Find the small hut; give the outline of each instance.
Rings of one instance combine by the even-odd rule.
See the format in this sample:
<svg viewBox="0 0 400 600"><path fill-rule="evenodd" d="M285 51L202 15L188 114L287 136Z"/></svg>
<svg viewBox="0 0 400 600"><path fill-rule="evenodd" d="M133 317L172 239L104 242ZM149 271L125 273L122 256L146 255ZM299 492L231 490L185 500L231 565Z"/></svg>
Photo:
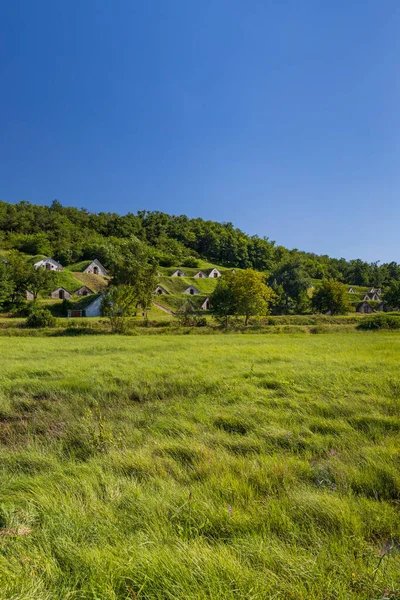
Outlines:
<svg viewBox="0 0 400 600"><path fill-rule="evenodd" d="M172 274L171 276L174 277L185 277L185 273L180 269L176 269Z"/></svg>
<svg viewBox="0 0 400 600"><path fill-rule="evenodd" d="M354 289L351 287L349 288L348 288L347 292L350 293L354 294L355 293L356 293Z"/></svg>
<svg viewBox="0 0 400 600"><path fill-rule="evenodd" d="M34 295L30 290L26 290L25 295L26 300L30 301L34 301L35 300L35 296Z"/></svg>
<svg viewBox="0 0 400 600"><path fill-rule="evenodd" d="M70 299L73 295L67 290L63 287L59 287L50 293L51 297L55 299Z"/></svg>
<svg viewBox="0 0 400 600"><path fill-rule="evenodd" d="M90 295L94 293L91 289L86 286L82 286L82 287L78 289L75 293L79 296L86 296Z"/></svg>
<svg viewBox="0 0 400 600"><path fill-rule="evenodd" d="M97 259L94 259L84 270L83 272L92 274L97 275L107 276L108 272L107 271Z"/></svg>
<svg viewBox="0 0 400 600"><path fill-rule="evenodd" d="M367 301L362 301L364 302L359 303L356 308L356 312L367 314L374 312L372 307L371 306Z"/></svg>
<svg viewBox="0 0 400 600"><path fill-rule="evenodd" d="M392 312L393 310L386 302L382 301L383 302L380 302L376 309L377 311L384 312Z"/></svg>
<svg viewBox="0 0 400 600"><path fill-rule="evenodd" d="M380 301L380 298L376 292L375 292L366 293L363 298L363 301Z"/></svg>
<svg viewBox="0 0 400 600"><path fill-rule="evenodd" d="M202 271L198 271L194 276L194 278L206 278L206 274Z"/></svg>
<svg viewBox="0 0 400 600"><path fill-rule="evenodd" d="M155 295L166 295L170 293L163 287L161 285L157 285L153 293Z"/></svg>
<svg viewBox="0 0 400 600"><path fill-rule="evenodd" d="M209 310L211 309L211 305L209 297L207 297L203 302L200 307L201 310Z"/></svg>
<svg viewBox="0 0 400 600"><path fill-rule="evenodd" d="M53 259L49 257L46 258L41 260L33 264L36 269L39 268L43 268L47 270L59 271L63 270L63 269L62 265Z"/></svg>
<svg viewBox="0 0 400 600"><path fill-rule="evenodd" d="M102 314L102 306L104 295L105 294L101 294L92 302L88 305L84 311L84 313L86 317L94 317L101 316Z"/></svg>
<svg viewBox="0 0 400 600"><path fill-rule="evenodd" d="M216 278L221 277L221 273L220 272L217 268L213 268L210 272L208 276L210 278Z"/></svg>
<svg viewBox="0 0 400 600"><path fill-rule="evenodd" d="M190 286L184 290L184 293L187 294L192 295L196 295L200 293L200 291L192 285Z"/></svg>

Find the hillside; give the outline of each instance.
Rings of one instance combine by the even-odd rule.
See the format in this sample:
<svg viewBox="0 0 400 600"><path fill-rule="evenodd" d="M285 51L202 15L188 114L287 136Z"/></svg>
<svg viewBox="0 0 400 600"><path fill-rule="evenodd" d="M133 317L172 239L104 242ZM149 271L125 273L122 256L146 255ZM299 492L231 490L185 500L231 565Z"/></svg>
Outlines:
<svg viewBox="0 0 400 600"><path fill-rule="evenodd" d="M0 250L16 249L31 256L38 255L51 256L73 271L82 271L86 262L97 257L107 269L106 256L109 242L116 243L133 235L148 246L161 267L169 268L177 264L193 268L207 268L206 264L216 264L226 268L252 268L271 273L287 261L299 261L311 278L333 277L350 285L373 286L387 286L392 279L400 280L400 265L395 262L382 264L370 263L357 259L350 261L288 249L277 245L266 237L250 236L229 223L219 223L198 218L190 219L184 215L174 216L159 212L140 211L136 214L129 213L124 216L113 213L91 213L83 209L64 207L55 200L51 206L40 206L22 202L15 205L0 201Z"/></svg>

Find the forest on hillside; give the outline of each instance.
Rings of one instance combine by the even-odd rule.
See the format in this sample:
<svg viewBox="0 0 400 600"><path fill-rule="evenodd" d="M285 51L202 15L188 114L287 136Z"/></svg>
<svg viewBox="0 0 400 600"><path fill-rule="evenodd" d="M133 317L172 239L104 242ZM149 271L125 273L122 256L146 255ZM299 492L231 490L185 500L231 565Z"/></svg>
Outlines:
<svg viewBox="0 0 400 600"><path fill-rule="evenodd" d="M25 201L13 204L0 201L0 250L17 250L26 254L51 256L66 266L81 260L97 258L106 264L110 245L118 246L122 241L134 236L149 247L150 253L161 266L183 265L195 267L198 258L229 267L250 268L269 273L278 273L287 270L287 266L301 270L309 277L318 279L333 278L347 284L385 286L395 280L400 281L400 265L395 262L381 264L365 262L359 259L351 260L332 258L326 255L318 255L280 246L266 237L249 236L229 222L220 223L199 218L191 219L184 215L177 216L155 211L140 211L122 216L116 213L92 213L83 208L64 207L56 200L49 206L38 206Z"/></svg>

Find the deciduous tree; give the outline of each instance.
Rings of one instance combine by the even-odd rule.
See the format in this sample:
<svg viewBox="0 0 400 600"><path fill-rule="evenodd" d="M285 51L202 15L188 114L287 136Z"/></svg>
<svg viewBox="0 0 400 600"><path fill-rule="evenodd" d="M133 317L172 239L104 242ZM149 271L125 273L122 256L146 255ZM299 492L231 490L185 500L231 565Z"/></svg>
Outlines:
<svg viewBox="0 0 400 600"><path fill-rule="evenodd" d="M346 286L339 282L333 279L327 279L322 282L322 286L316 289L312 297L312 306L315 311L322 313L330 313L331 315L347 313L350 307L347 298Z"/></svg>

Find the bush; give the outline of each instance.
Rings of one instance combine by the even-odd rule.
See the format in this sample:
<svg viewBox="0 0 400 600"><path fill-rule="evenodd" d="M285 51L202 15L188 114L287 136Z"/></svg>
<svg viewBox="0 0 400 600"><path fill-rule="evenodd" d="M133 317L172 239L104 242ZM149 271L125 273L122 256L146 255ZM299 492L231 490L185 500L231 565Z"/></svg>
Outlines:
<svg viewBox="0 0 400 600"><path fill-rule="evenodd" d="M400 318L399 316L384 314L379 314L371 316L365 318L358 324L357 329L364 330L390 329L388 330L396 329L400 329Z"/></svg>
<svg viewBox="0 0 400 600"><path fill-rule="evenodd" d="M182 266L190 268L198 268L199 266L199 261L193 256L189 256L185 258L182 263Z"/></svg>
<svg viewBox="0 0 400 600"><path fill-rule="evenodd" d="M195 321L196 326L199 327L203 327L207 326L207 321L206 317L197 317Z"/></svg>
<svg viewBox="0 0 400 600"><path fill-rule="evenodd" d="M41 308L39 307L32 310L25 322L25 326L31 328L37 328L54 327L56 323L56 319L47 308Z"/></svg>

